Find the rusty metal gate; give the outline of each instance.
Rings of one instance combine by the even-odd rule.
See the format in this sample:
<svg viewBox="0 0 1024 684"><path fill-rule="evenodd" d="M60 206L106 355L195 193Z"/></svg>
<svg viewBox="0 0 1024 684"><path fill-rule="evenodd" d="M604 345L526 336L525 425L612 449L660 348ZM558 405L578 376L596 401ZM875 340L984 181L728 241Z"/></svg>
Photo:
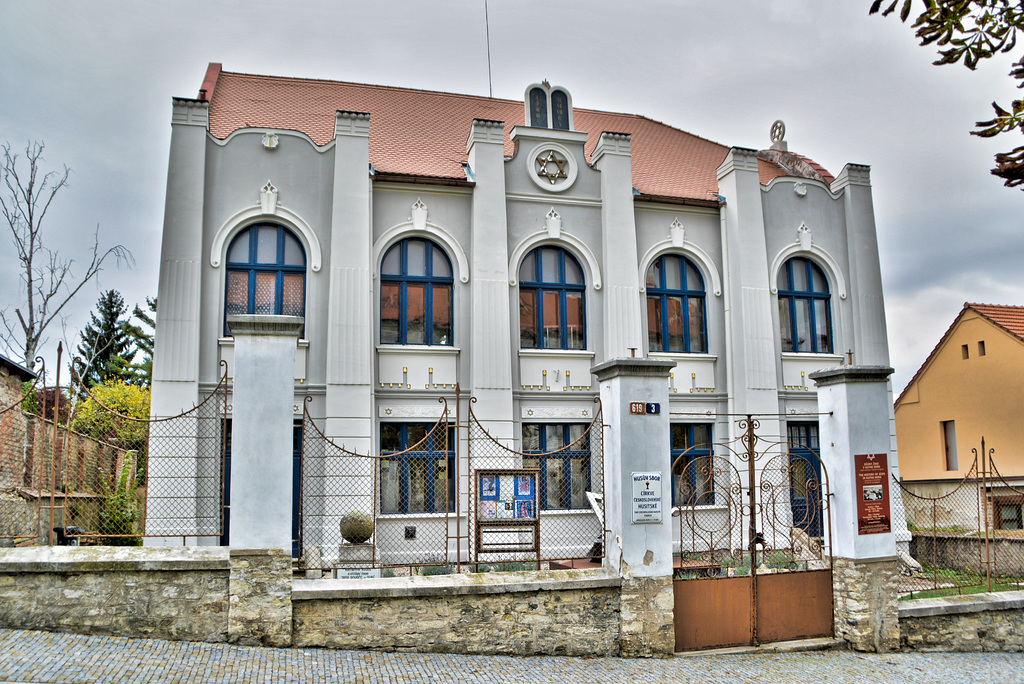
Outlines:
<svg viewBox="0 0 1024 684"><path fill-rule="evenodd" d="M832 570L828 476L819 459L816 424L791 424L787 439L760 439L755 431L761 426L755 417L747 416L738 422L743 434L731 443L697 444L683 452L673 462L673 515L678 517L679 545L674 574L676 651L744 645L833 635Z"/></svg>

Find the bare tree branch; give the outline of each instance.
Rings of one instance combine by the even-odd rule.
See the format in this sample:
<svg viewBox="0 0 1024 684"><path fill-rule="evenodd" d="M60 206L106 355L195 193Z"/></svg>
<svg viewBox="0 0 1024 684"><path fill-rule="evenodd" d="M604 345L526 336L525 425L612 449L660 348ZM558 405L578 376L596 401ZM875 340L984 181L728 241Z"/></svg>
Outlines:
<svg viewBox="0 0 1024 684"><path fill-rule="evenodd" d="M119 244L104 251L100 246L98 225L95 232L92 253L84 272L77 276L71 271L75 260L62 257L58 250L49 249L44 242L43 221L58 192L67 185L71 170L65 165L61 171L44 172L42 166L45 144L32 141L26 145L23 161L7 142L1 146L0 175L3 179L3 187L0 192L0 212L9 229L15 253L20 263L21 306L15 309L16 321L11 320L6 310L0 311L0 340L7 350L20 354L26 367L33 370L37 350L46 342L45 331L55 319L63 319L65 308L85 284L97 276L108 259L113 257L118 264L135 265L131 251Z"/></svg>

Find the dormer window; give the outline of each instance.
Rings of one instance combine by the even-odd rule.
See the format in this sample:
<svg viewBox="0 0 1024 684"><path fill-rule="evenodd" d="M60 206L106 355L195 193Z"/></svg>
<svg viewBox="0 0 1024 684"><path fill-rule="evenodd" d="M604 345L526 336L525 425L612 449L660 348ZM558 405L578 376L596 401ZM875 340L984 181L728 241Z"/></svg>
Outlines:
<svg viewBox="0 0 1024 684"><path fill-rule="evenodd" d="M539 84L534 84L527 88L526 107L526 116L529 126L537 128L550 128L558 130L573 130L573 116L571 98L566 90L560 87L552 87L546 80Z"/></svg>

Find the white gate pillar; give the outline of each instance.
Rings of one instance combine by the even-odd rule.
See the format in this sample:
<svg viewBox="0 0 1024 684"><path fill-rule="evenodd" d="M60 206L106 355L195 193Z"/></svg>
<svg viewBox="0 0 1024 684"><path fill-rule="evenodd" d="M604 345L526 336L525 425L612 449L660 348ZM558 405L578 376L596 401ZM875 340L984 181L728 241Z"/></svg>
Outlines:
<svg viewBox="0 0 1024 684"><path fill-rule="evenodd" d="M889 425L889 397L887 380L893 369L887 366L847 366L814 372L809 375L817 384L818 408L823 415L819 421L821 460L828 474L831 494L829 505L832 523L833 583L835 602L835 635L845 639L855 650L881 652L899 650L899 633L897 599L898 560L892 517L892 496L888 462L892 459Z"/></svg>
<svg viewBox="0 0 1024 684"><path fill-rule="evenodd" d="M669 375L676 362L639 358L609 360L590 369L599 382L605 433L605 513L607 533L605 543L605 567L622 576L620 655L627 657L672 655L675 644L673 616L670 433L668 417Z"/></svg>
<svg viewBox="0 0 1024 684"><path fill-rule="evenodd" d="M230 546L244 549L284 549L290 557L292 542L293 455L292 434L294 395L294 369L297 340L303 324L303 317L270 315L234 315L228 317L228 324L235 339L235 361L232 403L231 513L229 532Z"/></svg>

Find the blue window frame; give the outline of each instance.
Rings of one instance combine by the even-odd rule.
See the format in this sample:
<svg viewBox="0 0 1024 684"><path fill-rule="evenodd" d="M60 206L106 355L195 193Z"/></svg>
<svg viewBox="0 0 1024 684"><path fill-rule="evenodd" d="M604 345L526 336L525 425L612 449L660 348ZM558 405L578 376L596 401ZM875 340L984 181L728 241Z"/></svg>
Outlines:
<svg viewBox="0 0 1024 684"><path fill-rule="evenodd" d="M288 230L278 224L261 223L247 227L232 240L227 251L226 265L225 314L270 314L304 316L306 257L300 241ZM225 334L229 334L225 321Z"/></svg>
<svg viewBox="0 0 1024 684"><path fill-rule="evenodd" d="M712 424L694 424L672 423L670 426L672 486L672 506L711 505L715 503L714 482L714 472L712 466Z"/></svg>
<svg viewBox="0 0 1024 684"><path fill-rule="evenodd" d="M791 504L794 526L801 528L811 537L821 537L823 520L822 501L822 489L819 435L819 425L814 422L788 422L787 427L789 458Z"/></svg>
<svg viewBox="0 0 1024 684"><path fill-rule="evenodd" d="M380 340L382 344L452 345L452 312L453 280L451 264L446 253L431 241L418 238L407 238L390 247L383 257L381 268L381 315Z"/></svg>
<svg viewBox="0 0 1024 684"><path fill-rule="evenodd" d="M451 512L455 510L454 481L454 427L437 424L421 423L381 423L381 454L380 469L381 513Z"/></svg>
<svg viewBox="0 0 1024 684"><path fill-rule="evenodd" d="M657 258L647 270L646 283L649 351L676 352L707 352L705 299L706 295L703 278L693 263L685 257L676 255L664 255Z"/></svg>
<svg viewBox="0 0 1024 684"><path fill-rule="evenodd" d="M782 350L794 352L832 353L830 294L828 282L822 269L807 258L796 257L788 260L780 271L777 282Z"/></svg>
<svg viewBox="0 0 1024 684"><path fill-rule="evenodd" d="M540 247L527 254L519 269L520 293L520 336L522 348L562 349L585 349L585 284L582 270L576 259L565 250L558 247Z"/></svg>
<svg viewBox="0 0 1024 684"><path fill-rule="evenodd" d="M591 468L588 424L522 424L523 467L540 469L539 506L541 510L576 509L587 508L589 504L585 493L591 489Z"/></svg>

